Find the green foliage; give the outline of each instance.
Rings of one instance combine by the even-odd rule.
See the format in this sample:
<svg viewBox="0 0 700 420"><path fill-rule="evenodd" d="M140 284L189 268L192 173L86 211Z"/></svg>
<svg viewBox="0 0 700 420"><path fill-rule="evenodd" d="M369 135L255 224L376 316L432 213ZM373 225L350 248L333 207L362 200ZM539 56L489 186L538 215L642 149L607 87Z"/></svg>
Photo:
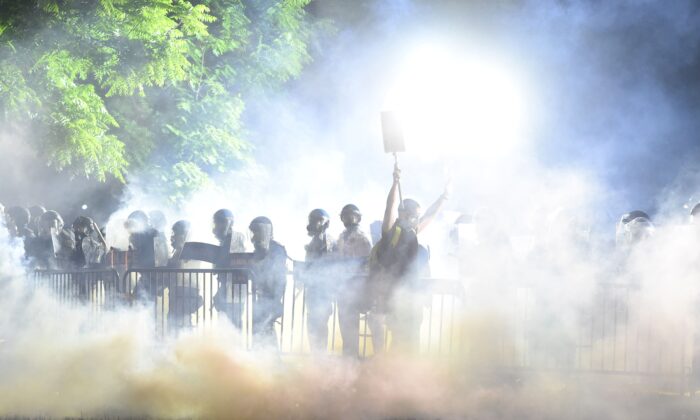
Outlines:
<svg viewBox="0 0 700 420"><path fill-rule="evenodd" d="M252 90L273 88L299 75L310 59L308 44L321 23L310 22L304 9L310 0L38 0L28 1L0 0L0 116L5 126L29 128L31 142L41 157L59 170L70 170L72 174L104 180L111 176L124 181L128 173L147 173L152 176L154 188L176 200L185 198L187 192L207 183L212 174L229 171L248 159L253 146L247 142L241 120L245 107L244 97Z"/></svg>

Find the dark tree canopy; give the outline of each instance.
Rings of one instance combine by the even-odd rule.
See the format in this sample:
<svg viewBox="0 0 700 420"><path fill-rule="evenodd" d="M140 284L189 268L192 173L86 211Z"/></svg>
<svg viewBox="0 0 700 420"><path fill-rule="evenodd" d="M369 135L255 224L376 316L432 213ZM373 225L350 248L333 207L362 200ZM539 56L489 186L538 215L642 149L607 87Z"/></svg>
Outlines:
<svg viewBox="0 0 700 420"><path fill-rule="evenodd" d="M103 180L113 177L123 181L129 172L146 172L153 176L155 186L175 200L206 182L212 174L229 170L247 159L252 146L246 139L241 120L246 93L254 89L275 87L299 74L310 59L308 45L321 22L312 22L305 10L308 0L0 0L0 117L6 132L20 131L40 157L58 170L67 170L78 176Z"/></svg>

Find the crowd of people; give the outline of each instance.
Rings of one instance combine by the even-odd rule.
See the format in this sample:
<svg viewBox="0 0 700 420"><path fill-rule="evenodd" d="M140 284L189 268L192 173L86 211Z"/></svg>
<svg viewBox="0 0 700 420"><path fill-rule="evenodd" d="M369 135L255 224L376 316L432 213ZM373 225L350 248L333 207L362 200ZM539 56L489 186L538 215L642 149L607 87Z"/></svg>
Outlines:
<svg viewBox="0 0 700 420"><path fill-rule="evenodd" d="M345 228L337 239L328 233L331 217L324 209L314 209L309 213L307 230L311 240L306 246L305 261L294 265L303 285L310 347L325 350L328 336L328 322L335 301L345 354L358 354L360 313L368 313L367 323L372 331L392 330L393 345L408 351L417 351L422 310L420 302L411 295L421 292L421 279L429 276L429 251L418 242L418 236L434 219L449 198L449 188L423 214L420 204L414 200L401 198L399 169L395 168L378 239L373 241L360 227L363 213L353 203L342 207L340 218ZM23 241L27 262L32 268L72 270L107 266L106 256L109 251L104 231L89 217L80 216L68 227L56 211L37 206L27 208L16 206L5 208L0 214L4 214L4 224L11 236ZM260 215L248 224L253 251L247 255L256 293L252 316L254 332L271 341L274 337L274 323L283 313L283 303L288 271L288 257L285 248L274 239L272 220ZM178 220L170 228L169 247L166 235L166 218L162 212L136 210L129 215L124 226L129 235L130 268L192 268L192 255L186 251L192 225L186 220ZM212 216L212 232L218 242L212 258L206 260L219 270L237 265L235 256L246 253L246 236L234 230L234 213L228 209L219 209ZM504 240L487 216L476 213L472 218L478 230L480 245L470 252L469 269L474 270L480 258L494 266L494 256ZM620 246L628 246L652 234L653 228L650 217L642 210L624 214L616 227ZM184 303L167 315L170 319L187 319L203 305L201 290L191 284L180 282L170 286L171 301L179 297ZM213 301L218 311L226 312L231 304L223 297L227 294L225 278L220 274L218 292ZM381 351L386 347L383 334L372 334L374 352ZM136 285L133 294L147 295L155 292L141 282L141 289ZM700 214L700 204L692 208L692 216Z"/></svg>
<svg viewBox="0 0 700 420"><path fill-rule="evenodd" d="M394 180L388 197L380 238L375 244L360 227L362 213L356 205L348 204L343 207L340 217L345 229L336 240L328 232L331 217L324 209L314 209L309 213L307 231L311 238L306 248L305 262L295 262L295 269L304 286L311 348L324 350L327 337L327 323L332 311L332 302L336 301L345 354L358 354L360 312L372 311L371 328L378 332L384 323L391 328L394 319L393 340L417 346L418 339L414 328L400 328L417 315L415 308L404 311L399 310L393 292L403 286L414 284L427 268L428 252L418 243L417 234L430 223L448 198L447 191L423 215L419 203L410 199L400 200L400 171L395 167ZM38 206L30 207L13 206L2 210L5 226L12 237L23 242L27 265L40 270L76 270L108 266L106 233L90 217L80 216L68 227L58 212ZM284 247L274 240L272 220L260 215L248 225L253 249L249 259L255 285L255 304L253 308L253 329L259 336L269 338L274 335L274 323L283 313L283 299L288 271L288 256ZM145 269L158 267L185 268L191 263L192 256L186 250L192 224L186 220L178 220L171 226L170 248L166 241L166 220L163 212L135 210L129 215L124 226L129 235L129 268ZM212 216L212 232L218 242L214 258L203 258L219 270L236 266L236 256L246 252L246 236L234 230L234 213L228 209L219 209ZM186 317L198 310L202 303L201 290L186 284L170 285L171 307L173 297L178 296L188 301L184 313L167 315ZM225 312L226 283L221 276L214 306ZM133 294L143 296L157 292L141 280L134 288ZM384 347L383 334L376 334L374 349L379 352Z"/></svg>

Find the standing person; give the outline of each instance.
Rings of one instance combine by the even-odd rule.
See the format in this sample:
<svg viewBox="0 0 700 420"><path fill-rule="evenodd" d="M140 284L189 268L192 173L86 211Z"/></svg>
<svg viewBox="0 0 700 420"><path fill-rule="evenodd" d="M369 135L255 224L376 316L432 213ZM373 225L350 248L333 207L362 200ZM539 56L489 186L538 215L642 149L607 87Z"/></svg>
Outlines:
<svg viewBox="0 0 700 420"><path fill-rule="evenodd" d="M234 216L232 211L228 209L220 209L214 213L212 218L213 222L213 227L212 232L220 245L220 261L216 264L227 264L229 254L245 252L245 237L242 233L234 231Z"/></svg>
<svg viewBox="0 0 700 420"><path fill-rule="evenodd" d="M214 213L212 218L213 224L212 232L219 243L219 252L216 259L215 268L229 268L231 265L231 254L245 252L245 239L244 235L233 230L234 224L234 216L232 211L228 209L220 209ZM217 281L218 287L214 297L214 307L220 312L225 314L239 329L242 325L243 315L242 313L243 303L247 295L247 288L232 287L235 279L233 274L217 274Z"/></svg>
<svg viewBox="0 0 700 420"><path fill-rule="evenodd" d="M156 235L154 238L154 247L155 267L164 267L168 265L170 251L168 248L168 242L165 231L167 227L167 220L164 213L159 210L151 210L148 214L151 227L156 231Z"/></svg>
<svg viewBox="0 0 700 420"><path fill-rule="evenodd" d="M35 237L35 232L28 227L31 217L28 208L17 206L13 206L5 209L5 221L11 237L15 238L18 237L24 239L24 240Z"/></svg>
<svg viewBox="0 0 700 420"><path fill-rule="evenodd" d="M366 281L363 272L372 248L370 240L366 234L359 227L362 216L358 207L353 204L347 204L341 211L340 218L345 227L337 242L336 253L338 259L341 264L340 281L337 296L337 302L339 323L343 345L343 354L347 356L355 356L359 354L359 329L360 313L362 309L360 292L365 286Z"/></svg>
<svg viewBox="0 0 700 420"><path fill-rule="evenodd" d="M31 230L36 233L38 230L40 217L47 211L46 208L40 205L35 205L28 208L30 215L30 221L28 225Z"/></svg>
<svg viewBox="0 0 700 420"><path fill-rule="evenodd" d="M178 272L173 285L172 281L168 286L168 327L171 331L175 331L180 328L192 327L192 316L203 304L203 299L200 292L200 288L205 286L199 284L197 276L186 275ZM173 251L172 255L168 262L168 267L175 268L186 268L193 269L200 268L199 262L193 261L181 260L180 256L189 236L190 228L190 223L185 220L178 220L172 227L170 241Z"/></svg>
<svg viewBox="0 0 700 420"><path fill-rule="evenodd" d="M333 294L331 281L333 281L330 264L330 258L335 248L335 241L327 232L330 222L330 217L324 209L313 209L308 216L307 233L313 239L305 246L306 254L305 259L306 263L303 277L305 286L304 293L307 311L307 318L309 341L312 350L321 350L327 348L328 334L328 320L332 313L332 302Z"/></svg>
<svg viewBox="0 0 700 420"><path fill-rule="evenodd" d="M98 267L103 264L104 257L107 250L106 242L101 232L95 223L91 218L84 216L78 216L74 221L72 226L75 238L76 244L75 250L71 258L75 266L81 268L85 267L90 268Z"/></svg>
<svg viewBox="0 0 700 420"><path fill-rule="evenodd" d="M285 248L273 239L273 227L271 221L267 217L261 216L252 220L249 226L252 236L251 240L254 247L252 271L254 275L253 281L255 286L255 302L253 306L253 332L259 340L258 344L276 346L274 323L283 313L282 299L285 292L287 268L286 264L287 256Z"/></svg>
<svg viewBox="0 0 700 420"><path fill-rule="evenodd" d="M129 261L129 268L142 269L150 269L155 267L155 238L157 234L156 230L150 227L148 216L142 211L138 210L131 213L128 217L125 223L125 227L129 234L129 249L131 252L131 257ZM134 294L140 298L148 300L155 297L157 291L164 286L161 284L156 284L159 278L151 273L142 273L134 288Z"/></svg>
<svg viewBox="0 0 700 420"><path fill-rule="evenodd" d="M373 249L369 264L370 274L368 290L373 303L369 318L375 352L385 350L385 344L382 323L391 331L395 347L410 352L417 352L419 345L419 331L422 318L422 308L418 291L421 273L427 266L427 251L419 246L417 235L431 223L449 197L448 187L424 215L418 202L411 199L405 199L399 204L399 194L400 170L395 166L393 176L393 183L388 196L383 222L381 239Z"/></svg>
<svg viewBox="0 0 700 420"><path fill-rule="evenodd" d="M150 222L146 213L140 210L136 210L129 215L125 223L125 227L129 235L129 250L133 252L130 262L130 266L136 268L155 268L155 248L154 241L158 231L150 227Z"/></svg>
<svg viewBox="0 0 700 420"><path fill-rule="evenodd" d="M38 224L37 236L28 240L26 246L29 257L37 268L48 269L69 269L69 260L74 251L75 245L75 239L72 231L64 230L64 223L62 218L56 211L47 211L41 215Z"/></svg>

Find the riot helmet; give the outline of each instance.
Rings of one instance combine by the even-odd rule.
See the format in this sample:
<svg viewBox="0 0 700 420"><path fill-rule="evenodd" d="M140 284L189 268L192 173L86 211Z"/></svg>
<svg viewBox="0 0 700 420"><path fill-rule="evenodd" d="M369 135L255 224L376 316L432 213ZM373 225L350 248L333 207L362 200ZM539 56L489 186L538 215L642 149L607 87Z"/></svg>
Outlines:
<svg viewBox="0 0 700 420"><path fill-rule="evenodd" d="M172 225L171 241L171 245L173 249L182 249L187 241L191 225L189 221L184 220L180 220Z"/></svg>
<svg viewBox="0 0 700 420"><path fill-rule="evenodd" d="M358 226L361 220L362 215L359 209L356 205L352 204L347 204L342 208L340 215L341 220L346 228L350 228Z"/></svg>
<svg viewBox="0 0 700 420"><path fill-rule="evenodd" d="M94 221L90 218L86 216L78 216L73 223L72 226L74 233L79 237L84 237L88 235L93 232L94 226Z"/></svg>
<svg viewBox="0 0 700 420"><path fill-rule="evenodd" d="M146 231L149 226L149 219L145 212L140 210L136 210L129 215L125 223L125 227L130 234L142 232Z"/></svg>
<svg viewBox="0 0 700 420"><path fill-rule="evenodd" d="M51 210L42 214L39 219L37 236L44 238L50 238L53 232L55 234L60 232L63 230L64 224L62 217L55 211Z"/></svg>
<svg viewBox="0 0 700 420"><path fill-rule="evenodd" d="M265 252L269 250L270 244L273 238L273 227L269 218L263 216L259 216L252 220L249 226L251 233L251 241L253 244L256 251L261 251Z"/></svg>
<svg viewBox="0 0 700 420"><path fill-rule="evenodd" d="M16 206L11 206L13 207L8 207L5 211L7 218L7 222L9 226L11 224L17 228L23 228L27 226L30 220L30 213L28 209L24 207Z"/></svg>
<svg viewBox="0 0 700 420"><path fill-rule="evenodd" d="M151 210L148 214L149 219L151 227L152 227L161 233L165 230L167 224L167 220L164 213L159 210Z"/></svg>
<svg viewBox="0 0 700 420"><path fill-rule="evenodd" d="M219 242L223 242L232 232L234 221L234 216L231 210L227 209L220 209L214 213L213 218L213 225L212 232Z"/></svg>
<svg viewBox="0 0 700 420"><path fill-rule="evenodd" d="M653 226L651 223L651 219L646 212L639 210L635 210L628 213L623 214L616 226L615 240L618 245L628 246L637 241L634 238L638 239L643 237L650 236L653 231ZM633 227L634 233L630 229L630 223L638 219L643 219L643 221L634 225ZM644 233L646 230L649 235ZM651 227L651 229L647 229L647 227Z"/></svg>
<svg viewBox="0 0 700 420"><path fill-rule="evenodd" d="M314 209L309 213L308 218L307 233L308 231L309 236L315 236L324 233L329 226L330 220L330 216L325 210L321 209Z"/></svg>
<svg viewBox="0 0 700 420"><path fill-rule="evenodd" d="M37 229L38 227L40 217L47 211L46 208L40 205L36 205L29 207L30 216L30 220L29 224L33 226L31 227Z"/></svg>

